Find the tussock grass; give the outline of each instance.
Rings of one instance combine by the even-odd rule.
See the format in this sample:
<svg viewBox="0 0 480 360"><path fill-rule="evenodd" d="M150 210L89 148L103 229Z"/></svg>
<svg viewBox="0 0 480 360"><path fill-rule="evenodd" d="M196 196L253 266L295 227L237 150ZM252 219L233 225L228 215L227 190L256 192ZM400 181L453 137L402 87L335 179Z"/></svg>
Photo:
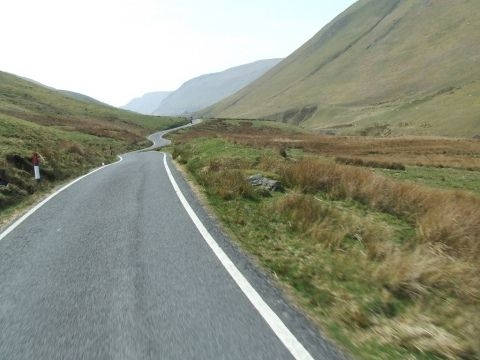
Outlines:
<svg viewBox="0 0 480 360"><path fill-rule="evenodd" d="M418 226L418 241L428 243L438 243L444 245L455 254L464 258L478 261L480 254L480 199L473 195L457 192L438 190L415 184L398 182L364 169L327 163L309 158L295 163L286 165L281 173L285 183L307 193L325 192L335 198L344 199L353 199L380 211L389 213L404 218Z"/></svg>
<svg viewBox="0 0 480 360"><path fill-rule="evenodd" d="M428 352L442 358L452 359L467 358L472 358L473 354L463 346L460 339L436 325L432 319L419 313L418 313L395 320L387 322L378 328L376 335L383 343L394 343L414 351Z"/></svg>
<svg viewBox="0 0 480 360"><path fill-rule="evenodd" d="M199 177L201 184L208 186L214 194L225 200L231 200L238 197L249 198L255 198L255 192L252 186L247 182L244 174L240 171L235 169L231 170L223 168L213 172L209 171L207 167L200 173Z"/></svg>
<svg viewBox="0 0 480 360"><path fill-rule="evenodd" d="M366 161L358 158L354 158L336 157L335 162L342 164L348 165L359 166L364 167L379 168L394 170L406 170L405 166L402 164L394 162L385 162L370 160L371 161Z"/></svg>
<svg viewBox="0 0 480 360"><path fill-rule="evenodd" d="M223 122L216 122L174 135L173 154L205 189L211 204L221 219L247 251L254 255L295 295L298 302L329 334L359 358L372 359L394 359L407 358L430 359L479 359L480 308L479 243L480 197L465 191L444 190L411 182L398 181L374 169L336 163L315 153L295 152L290 145L283 157L277 142L268 140L271 135L285 143L295 143L280 129L259 129L266 139L254 135L247 124L233 128ZM287 193L275 193L270 197L260 197L244 183L246 175L259 172L281 180Z"/></svg>
<svg viewBox="0 0 480 360"><path fill-rule="evenodd" d="M195 138L220 136L234 143L259 148L298 149L310 154L320 155L331 158L354 158L362 161L383 164L397 163L406 166L445 168L468 169L473 171L480 170L480 142L476 140L423 137L397 137L387 138L343 136L328 136L297 131L290 127L270 127L270 122L264 122L264 126L257 124L253 127L251 121L239 121L235 123L224 120L212 120L205 122L191 131L185 133L179 141L187 141Z"/></svg>
<svg viewBox="0 0 480 360"><path fill-rule="evenodd" d="M379 239L390 237L392 235L388 228L382 227L374 224L372 220L368 218L361 222L357 218L348 215L333 206L320 201L314 196L309 194L295 193L291 193L275 202L272 206L273 211L284 217L291 229L302 233L315 244L319 244L323 247L333 250L344 249L350 245L346 239L361 243L365 247L369 249L369 255L372 257L379 257L381 251L377 248L374 255L372 244L377 243Z"/></svg>

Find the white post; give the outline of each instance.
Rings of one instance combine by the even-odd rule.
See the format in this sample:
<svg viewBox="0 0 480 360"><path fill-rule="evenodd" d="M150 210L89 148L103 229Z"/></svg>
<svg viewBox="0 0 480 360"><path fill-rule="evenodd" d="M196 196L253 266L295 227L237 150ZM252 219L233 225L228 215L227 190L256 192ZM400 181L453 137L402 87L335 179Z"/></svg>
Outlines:
<svg viewBox="0 0 480 360"><path fill-rule="evenodd" d="M35 165L34 168L35 180L40 180L40 167L37 165Z"/></svg>

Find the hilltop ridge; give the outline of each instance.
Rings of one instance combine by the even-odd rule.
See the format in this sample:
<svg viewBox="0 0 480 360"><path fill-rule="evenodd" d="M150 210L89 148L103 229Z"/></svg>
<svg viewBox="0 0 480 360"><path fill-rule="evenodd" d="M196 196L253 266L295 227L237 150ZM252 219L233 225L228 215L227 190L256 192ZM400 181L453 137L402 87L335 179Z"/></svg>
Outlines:
<svg viewBox="0 0 480 360"><path fill-rule="evenodd" d="M162 101L154 113L158 115L176 115L191 114L215 103L233 94L247 85L262 75L267 71L280 62L281 59L267 59L231 68L221 72L210 74L201 75L184 83L181 87L172 93Z"/></svg>

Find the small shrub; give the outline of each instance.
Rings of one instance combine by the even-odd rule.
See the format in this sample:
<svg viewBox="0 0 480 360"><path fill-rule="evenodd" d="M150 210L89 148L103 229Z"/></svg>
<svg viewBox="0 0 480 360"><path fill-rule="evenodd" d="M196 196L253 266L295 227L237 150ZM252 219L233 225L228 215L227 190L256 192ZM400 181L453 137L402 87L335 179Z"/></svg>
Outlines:
<svg viewBox="0 0 480 360"><path fill-rule="evenodd" d="M278 148L278 152L281 157L285 159L289 158L288 157L287 148L285 145L280 145Z"/></svg>
<svg viewBox="0 0 480 360"><path fill-rule="evenodd" d="M79 144L78 144L75 143L70 146L69 146L67 150L69 153L76 154L81 156L85 156L86 153L84 148Z"/></svg>
<svg viewBox="0 0 480 360"><path fill-rule="evenodd" d="M2 208L8 206L17 202L23 198L24 197L28 195L28 192L11 183L7 184L9 185L4 186L0 186L0 208Z"/></svg>
<svg viewBox="0 0 480 360"><path fill-rule="evenodd" d="M307 231L314 225L326 217L331 211L330 209L323 205L312 196L311 195L295 194L290 194L275 203L274 208L278 213L288 218L290 226L296 230Z"/></svg>
<svg viewBox="0 0 480 360"><path fill-rule="evenodd" d="M193 154L192 149L190 145L186 144L187 145L175 145L172 154L173 159L177 160L178 162L182 164L186 164L189 160Z"/></svg>
<svg viewBox="0 0 480 360"><path fill-rule="evenodd" d="M16 154L7 154L5 157L6 161L15 167L15 168L26 171L31 171L32 167L32 165L31 160L26 157Z"/></svg>
<svg viewBox="0 0 480 360"><path fill-rule="evenodd" d="M277 157L274 157L265 155L261 155L257 160L256 163L256 167L261 170L271 172L280 173L282 169L283 169L285 165L285 161Z"/></svg>

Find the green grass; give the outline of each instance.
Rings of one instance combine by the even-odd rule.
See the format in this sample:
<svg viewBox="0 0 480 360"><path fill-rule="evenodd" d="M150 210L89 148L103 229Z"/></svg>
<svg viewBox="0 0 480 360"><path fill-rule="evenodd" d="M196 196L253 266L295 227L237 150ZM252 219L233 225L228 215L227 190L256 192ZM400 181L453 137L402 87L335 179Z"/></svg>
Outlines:
<svg viewBox="0 0 480 360"><path fill-rule="evenodd" d="M248 120L248 122L252 124L253 127L257 128L261 128L266 127L275 128L287 131L300 132L305 134L306 130L298 126L291 124L273 121L257 120L253 120ZM245 123L245 120L231 119L226 119L225 123L232 125L240 126Z"/></svg>
<svg viewBox="0 0 480 360"><path fill-rule="evenodd" d="M24 120L17 119L0 114L0 177L5 178L10 184L6 187L0 185L0 214L3 214L6 209L11 206L17 206L17 203L39 191L46 191L56 183L82 174L89 170L102 164L114 161L116 154L135 148L142 144L128 144L119 140L91 135L73 131L65 131L32 123ZM8 156L16 155L28 162L33 152L39 152L44 158L41 168L46 180L40 185L35 183L30 168L15 165L7 160ZM14 192L10 191L13 186Z"/></svg>
<svg viewBox="0 0 480 360"><path fill-rule="evenodd" d="M0 178L9 184L5 186L0 185L0 221L4 222L9 216L28 204L40 194L47 192L57 184L80 175L102 164L115 161L117 154L146 147L151 144L144 136L156 131L182 125L187 122L185 118L146 116L119 109L94 101L84 101L84 95L67 93L42 86L11 74L0 72ZM43 180L39 185L32 179L31 158L34 151L40 153L44 159L41 165Z"/></svg>
<svg viewBox="0 0 480 360"><path fill-rule="evenodd" d="M267 119L297 123L310 130L328 129L343 134L358 134L364 132L373 135L405 134L471 137L480 134L479 114L480 110L480 69L476 62L479 46L476 36L480 31L480 3L476 1L431 1L427 6L423 0L401 1L385 0L360 0L326 26L300 48L262 77L237 93L206 110L206 115L217 117Z"/></svg>
<svg viewBox="0 0 480 360"><path fill-rule="evenodd" d="M142 137L151 132L168 128L185 123L186 119L175 117L164 117L143 115L105 105L100 103L79 101L61 92L25 80L17 76L0 71L0 113L45 125L56 125L92 133L99 132L105 130L101 135L107 133L113 137L124 138L128 135Z"/></svg>
<svg viewBox="0 0 480 360"><path fill-rule="evenodd" d="M406 171L384 170L377 170L378 172L394 178L398 180L402 180L411 181L435 187L447 189L468 190L480 195L480 172L459 169L443 168L419 167L407 167Z"/></svg>
<svg viewBox="0 0 480 360"><path fill-rule="evenodd" d="M239 178L258 173L277 178L283 178L275 166L286 162L274 149L245 146L217 137L188 137L188 130L173 135L174 144L169 149L178 162L184 165L195 181L202 186L211 207L236 241L268 270L310 315L328 335L355 357L363 359L434 359L457 358L459 354L475 342L471 332L464 333L466 324L478 316L475 301L464 301L449 290L434 287L420 297L410 296L390 290L379 274L383 271L393 276L396 267L387 263L389 254L400 249L405 256L417 246L419 234L415 222L372 208L361 202L321 192L306 196L289 187L285 193L275 192L269 196L238 185ZM451 173L450 186L455 187L462 181L459 173ZM463 353L464 359L477 359L480 349ZM422 175L406 170L411 180L422 181ZM409 337L412 331L423 331L416 337ZM239 189L229 193L223 187ZM448 173L451 169L434 169ZM315 213L313 220L304 220ZM299 152L296 156L300 157L305 154Z"/></svg>

